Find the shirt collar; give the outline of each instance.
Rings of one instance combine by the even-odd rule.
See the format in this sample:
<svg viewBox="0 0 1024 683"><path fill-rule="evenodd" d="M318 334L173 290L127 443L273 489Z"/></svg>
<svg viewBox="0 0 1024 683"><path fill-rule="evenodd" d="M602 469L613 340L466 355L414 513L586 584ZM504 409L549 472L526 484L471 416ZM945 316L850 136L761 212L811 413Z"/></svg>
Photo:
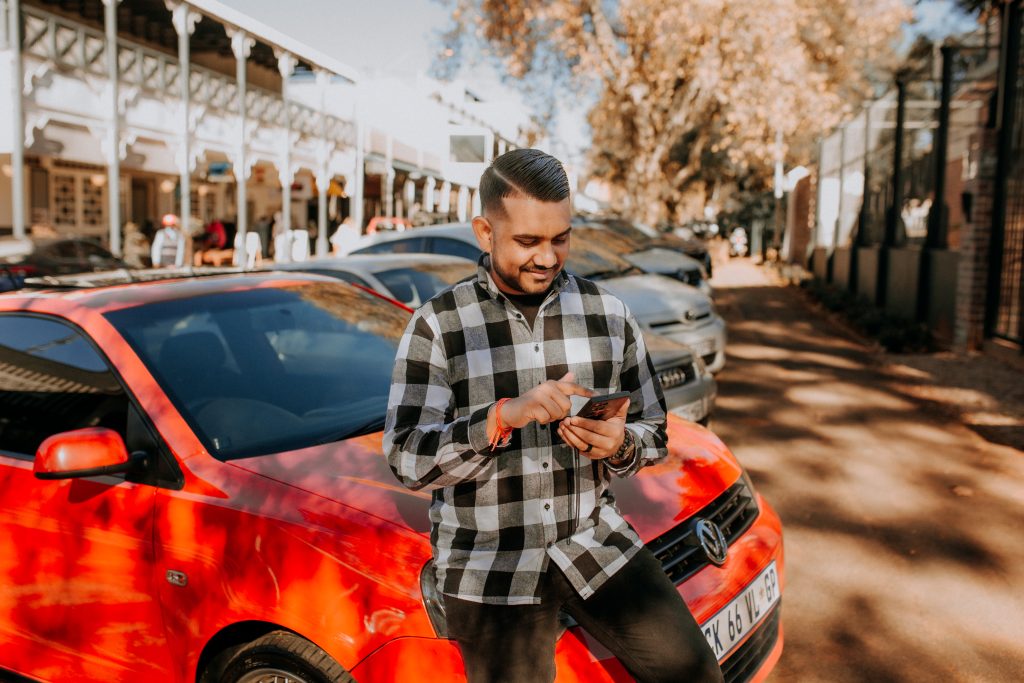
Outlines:
<svg viewBox="0 0 1024 683"><path fill-rule="evenodd" d="M498 287L494 281L490 271L490 254L484 251L478 260L477 280L481 287L493 297L499 300L508 301L507 297ZM554 280L544 301L545 302L553 296L558 294L570 278L563 267Z"/></svg>

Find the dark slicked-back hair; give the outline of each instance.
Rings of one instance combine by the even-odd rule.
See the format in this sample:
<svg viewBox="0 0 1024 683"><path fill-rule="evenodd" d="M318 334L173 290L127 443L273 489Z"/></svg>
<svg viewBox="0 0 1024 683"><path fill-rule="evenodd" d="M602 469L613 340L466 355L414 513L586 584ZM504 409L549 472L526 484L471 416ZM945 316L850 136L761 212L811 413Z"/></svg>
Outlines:
<svg viewBox="0 0 1024 683"><path fill-rule="evenodd" d="M480 198L484 214L505 215L504 197L522 196L546 202L560 202L570 196L570 185L567 175L561 163L553 157L537 149L517 149L498 156L482 174L480 184Z"/></svg>

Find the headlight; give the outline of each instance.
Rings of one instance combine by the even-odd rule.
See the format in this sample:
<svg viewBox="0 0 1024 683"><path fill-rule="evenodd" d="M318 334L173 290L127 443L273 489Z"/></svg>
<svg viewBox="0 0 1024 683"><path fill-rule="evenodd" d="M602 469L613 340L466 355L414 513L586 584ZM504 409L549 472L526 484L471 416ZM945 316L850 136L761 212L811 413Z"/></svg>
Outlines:
<svg viewBox="0 0 1024 683"><path fill-rule="evenodd" d="M756 489L755 491L754 485L745 467L741 471L741 479L747 487L754 505L758 507Z"/></svg>
<svg viewBox="0 0 1024 683"><path fill-rule="evenodd" d="M420 585L424 606L436 634L440 638L448 638L447 623L443 601L443 597L437 587L436 573L434 564L431 559L423 567L420 577Z"/></svg>

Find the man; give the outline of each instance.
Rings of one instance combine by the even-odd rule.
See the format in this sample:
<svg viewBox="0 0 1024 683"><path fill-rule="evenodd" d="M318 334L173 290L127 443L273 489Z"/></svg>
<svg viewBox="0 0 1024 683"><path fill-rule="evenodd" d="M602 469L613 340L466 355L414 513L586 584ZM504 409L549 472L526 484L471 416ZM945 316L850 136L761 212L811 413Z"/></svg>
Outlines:
<svg viewBox="0 0 1024 683"><path fill-rule="evenodd" d="M184 262L185 250L185 240L179 228L179 218L173 214L165 214L161 220L162 228L155 234L151 249L151 259L153 267L168 266L182 266Z"/></svg>
<svg viewBox="0 0 1024 683"><path fill-rule="evenodd" d="M473 228L483 252L478 274L437 295L414 314L398 349L383 444L394 474L410 489L433 488L432 543L438 586L444 598L449 634L458 642L470 682L553 680L555 643L560 631L558 612L563 609L615 655L638 681L721 681L721 672L704 636L661 566L618 512L608 486L610 475L629 476L666 455L665 406L639 327L622 302L563 269L570 247L569 183L561 163L540 151L522 148L497 157L481 178L482 217L473 218ZM572 397L621 391L629 391L631 401L606 421L569 417Z"/></svg>

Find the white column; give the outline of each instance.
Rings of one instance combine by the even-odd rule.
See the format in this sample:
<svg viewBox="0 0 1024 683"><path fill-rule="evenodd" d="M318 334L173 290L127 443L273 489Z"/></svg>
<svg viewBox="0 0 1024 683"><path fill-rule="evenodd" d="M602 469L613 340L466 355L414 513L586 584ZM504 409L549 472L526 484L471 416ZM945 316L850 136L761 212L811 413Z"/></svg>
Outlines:
<svg viewBox="0 0 1024 683"><path fill-rule="evenodd" d="M108 180L107 185L110 251L117 256L122 255L121 236L120 191L120 118L119 95L119 77L117 35L117 6L121 0L103 0L104 10L106 66L108 82L109 110L109 117L106 143Z"/></svg>
<svg viewBox="0 0 1024 683"><path fill-rule="evenodd" d="M354 114L356 130L355 141L356 145L354 167L352 175L353 185L353 190L350 194L350 211L354 224L361 234L364 224L364 185L365 181L364 140L365 134L362 119L360 97L362 97L358 88L354 108Z"/></svg>
<svg viewBox="0 0 1024 683"><path fill-rule="evenodd" d="M316 73L316 81L319 94L321 121L321 141L320 146L321 156L316 178L318 193L318 227L316 247L316 256L323 257L328 256L328 240L327 203L330 184L329 162L330 158L330 143L328 139L328 118L326 102L327 87L330 81L330 74L319 69Z"/></svg>
<svg viewBox="0 0 1024 683"><path fill-rule="evenodd" d="M189 6L183 3L165 0L167 8L172 11L172 21L178 36L179 79L181 102L181 119L180 168L181 227L186 236L191 233L191 169L192 165L190 107L190 37L202 16L190 10ZM186 262L191 263L192 253L186 253Z"/></svg>
<svg viewBox="0 0 1024 683"><path fill-rule="evenodd" d="M468 187L464 186L460 186L458 196L457 217L460 222L463 222L467 220L469 192Z"/></svg>
<svg viewBox="0 0 1024 683"><path fill-rule="evenodd" d="M12 54L11 61L12 66L11 73L12 129L11 133L12 199L12 217L13 237L24 238L26 233L25 216L25 187L24 144L25 136L22 92L23 82L23 62L21 46L20 7L20 0L10 0L8 7L8 24Z"/></svg>
<svg viewBox="0 0 1024 683"><path fill-rule="evenodd" d="M385 173L382 177L382 191L384 202L384 206L383 211L385 216L394 216L394 181L396 175L389 158L386 163L387 165Z"/></svg>
<svg viewBox="0 0 1024 683"><path fill-rule="evenodd" d="M415 202L415 182L411 179L407 179L403 186L403 198L405 206L405 213L407 218L412 218L412 208Z"/></svg>
<svg viewBox="0 0 1024 683"><path fill-rule="evenodd" d="M423 207L425 212L433 212L435 204L435 191L436 181L432 176L428 176L425 181L424 194L424 202Z"/></svg>
<svg viewBox="0 0 1024 683"><path fill-rule="evenodd" d="M451 183L446 180L442 182L440 193L441 192L439 207L439 211L442 213L450 213L451 209L450 196L451 198Z"/></svg>
<svg viewBox="0 0 1024 683"><path fill-rule="evenodd" d="M471 218L482 215L481 204L479 193L479 189L472 191L471 200Z"/></svg>
<svg viewBox="0 0 1024 683"><path fill-rule="evenodd" d="M282 98L284 102L285 118L285 133L281 157L280 179L282 186L282 205L283 225L284 231L290 231L292 227L291 204L291 186L293 179L291 159L291 113L288 88L288 82L296 67L296 58L287 51L276 51L279 72L282 78Z"/></svg>
<svg viewBox="0 0 1024 683"><path fill-rule="evenodd" d="M247 157L247 59L255 42L247 33L241 30L229 30L232 51L236 60L236 74L238 109L238 138L234 172L236 183L236 202L237 206L236 219L236 242L240 247L235 254L234 261L237 266L246 264L245 242L248 225L247 200L247 182L249 175L249 165Z"/></svg>

